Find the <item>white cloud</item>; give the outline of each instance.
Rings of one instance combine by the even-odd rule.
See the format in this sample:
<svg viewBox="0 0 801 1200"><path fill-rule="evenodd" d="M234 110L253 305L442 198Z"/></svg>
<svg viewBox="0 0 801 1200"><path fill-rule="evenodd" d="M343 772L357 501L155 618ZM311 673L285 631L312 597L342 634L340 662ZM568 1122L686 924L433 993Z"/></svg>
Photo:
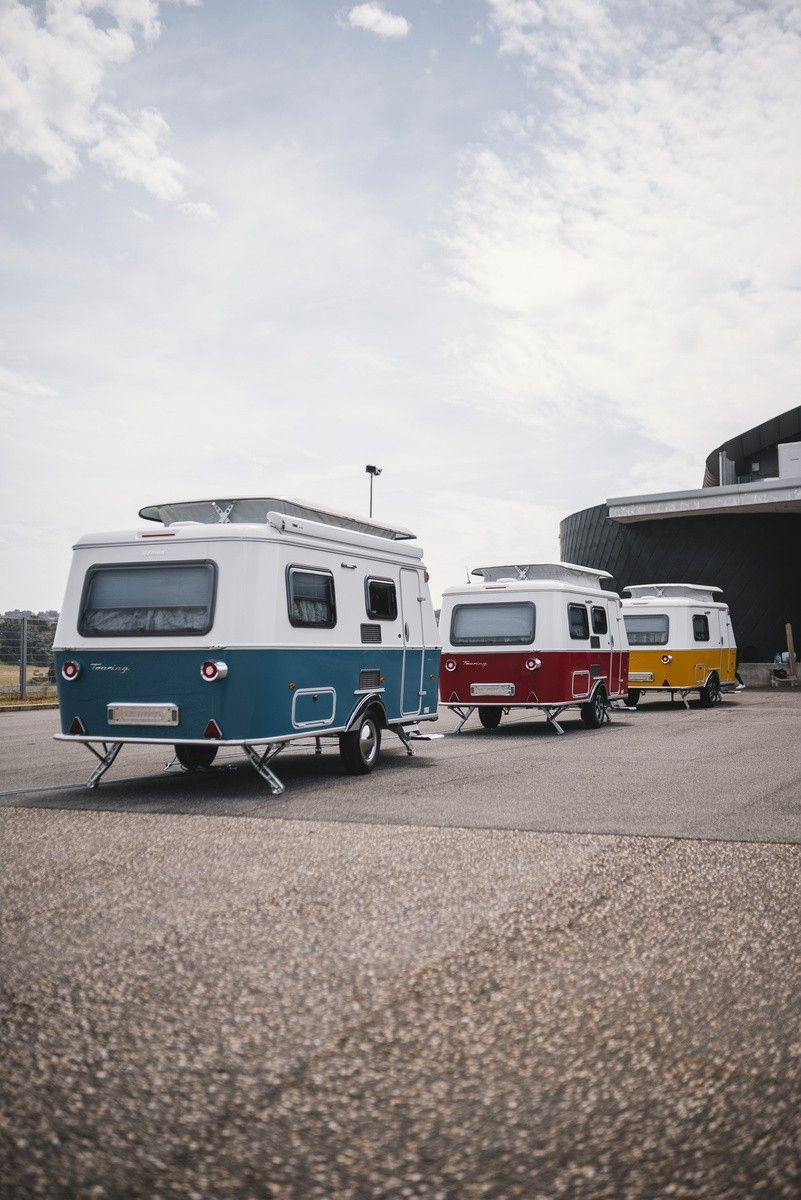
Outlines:
<svg viewBox="0 0 801 1200"><path fill-rule="evenodd" d="M409 21L402 16L393 14L384 9L382 5L372 0L370 2L359 4L350 9L346 17L346 23L352 27L371 32L382 38L402 38L407 36L411 27Z"/></svg>
<svg viewBox="0 0 801 1200"><path fill-rule="evenodd" d="M141 110L129 116L109 106L104 106L99 110L104 123L103 132L89 151L89 156L116 177L140 184L161 201L177 201L184 195L183 179L185 167L165 153L163 148L169 137L169 127L163 117L155 110Z"/></svg>
<svg viewBox="0 0 801 1200"><path fill-rule="evenodd" d="M55 397L56 392L51 388L29 374L15 371L0 365L0 401L15 403L27 402Z"/></svg>
<svg viewBox="0 0 801 1200"><path fill-rule="evenodd" d="M757 8L736 2L619 6L587 0L490 0L491 17L504 53L518 55L529 70L533 89L531 108L503 121L516 142L472 153L451 243L456 284L483 312L488 334L471 364L496 403L525 420L594 422L603 407L685 454L691 462L722 438L796 402L801 342L801 244L796 201L801 189L801 27L797 8L778 2ZM654 480L675 486L675 459Z"/></svg>
<svg viewBox="0 0 801 1200"><path fill-rule="evenodd" d="M184 202L177 206L179 212L195 220L204 221L212 221L216 219L216 213L214 208L206 202Z"/></svg>
<svg viewBox="0 0 801 1200"><path fill-rule="evenodd" d="M184 168L165 151L170 129L162 116L150 108L127 114L104 101L109 71L131 60L141 44L151 43L160 35L160 0L49 0L41 14L19 0L4 0L0 8L0 147L43 164L51 182L63 182L78 174L84 153L113 176L138 184L163 201L174 202L184 197Z"/></svg>

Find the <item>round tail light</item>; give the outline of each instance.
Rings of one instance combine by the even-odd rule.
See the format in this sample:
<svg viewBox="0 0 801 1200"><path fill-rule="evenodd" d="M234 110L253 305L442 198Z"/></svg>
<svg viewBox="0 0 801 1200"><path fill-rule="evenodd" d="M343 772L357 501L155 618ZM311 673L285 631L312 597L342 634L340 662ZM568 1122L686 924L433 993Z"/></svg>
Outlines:
<svg viewBox="0 0 801 1200"><path fill-rule="evenodd" d="M228 672L227 664L223 662L207 660L202 663L200 670L201 677L206 681L210 682L219 679L225 678Z"/></svg>
<svg viewBox="0 0 801 1200"><path fill-rule="evenodd" d="M79 663L72 660L68 660L62 665L61 672L62 676L65 680L70 681L77 679L81 672L81 668Z"/></svg>
<svg viewBox="0 0 801 1200"><path fill-rule="evenodd" d="M444 664L446 671L451 672L455 670L457 665L455 661L451 659L447 659Z"/></svg>

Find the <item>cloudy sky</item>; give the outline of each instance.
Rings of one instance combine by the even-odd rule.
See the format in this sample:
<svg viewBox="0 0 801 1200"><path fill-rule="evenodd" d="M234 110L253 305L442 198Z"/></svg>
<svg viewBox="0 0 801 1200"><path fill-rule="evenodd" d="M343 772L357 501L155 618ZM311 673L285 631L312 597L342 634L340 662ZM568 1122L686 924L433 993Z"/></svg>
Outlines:
<svg viewBox="0 0 801 1200"><path fill-rule="evenodd" d="M799 402L801 305L801 7L797 1L665 0L402 0L338 5L327 0L0 0L0 607L59 607L73 537L90 529L130 527L145 502L212 495L285 494L364 512L367 461L382 465L375 513L415 528L425 547L435 592L481 560L555 558L560 517L607 496L700 485L704 455L723 438Z"/></svg>

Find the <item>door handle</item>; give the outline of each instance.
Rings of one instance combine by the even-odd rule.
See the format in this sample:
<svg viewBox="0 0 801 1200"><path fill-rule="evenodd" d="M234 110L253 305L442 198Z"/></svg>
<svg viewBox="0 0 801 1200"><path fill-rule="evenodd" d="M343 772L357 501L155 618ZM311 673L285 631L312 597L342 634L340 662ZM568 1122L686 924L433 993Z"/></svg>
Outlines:
<svg viewBox="0 0 801 1200"><path fill-rule="evenodd" d="M406 641L410 640L409 639L409 628L408 623L404 623L404 636Z"/></svg>

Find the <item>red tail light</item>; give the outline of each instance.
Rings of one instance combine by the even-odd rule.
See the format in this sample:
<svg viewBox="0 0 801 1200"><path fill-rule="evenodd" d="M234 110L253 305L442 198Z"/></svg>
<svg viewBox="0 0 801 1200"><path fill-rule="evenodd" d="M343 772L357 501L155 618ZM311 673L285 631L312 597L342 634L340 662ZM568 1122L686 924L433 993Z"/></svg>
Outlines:
<svg viewBox="0 0 801 1200"><path fill-rule="evenodd" d="M63 663L61 670L62 677L67 681L75 680L80 675L81 669L79 662L68 660Z"/></svg>
<svg viewBox="0 0 801 1200"><path fill-rule="evenodd" d="M228 672L228 668L226 662L207 660L202 663L200 670L201 677L206 681L210 682L219 679L225 678Z"/></svg>
<svg viewBox="0 0 801 1200"><path fill-rule="evenodd" d="M222 731L214 719L210 719L204 731L203 738L218 740L222 738Z"/></svg>
<svg viewBox="0 0 801 1200"><path fill-rule="evenodd" d="M455 660L451 659L447 659L444 664L446 671L451 672L456 671L457 664Z"/></svg>
<svg viewBox="0 0 801 1200"><path fill-rule="evenodd" d="M85 727L79 717L76 716L73 720L69 730L70 735L84 735L86 731Z"/></svg>

